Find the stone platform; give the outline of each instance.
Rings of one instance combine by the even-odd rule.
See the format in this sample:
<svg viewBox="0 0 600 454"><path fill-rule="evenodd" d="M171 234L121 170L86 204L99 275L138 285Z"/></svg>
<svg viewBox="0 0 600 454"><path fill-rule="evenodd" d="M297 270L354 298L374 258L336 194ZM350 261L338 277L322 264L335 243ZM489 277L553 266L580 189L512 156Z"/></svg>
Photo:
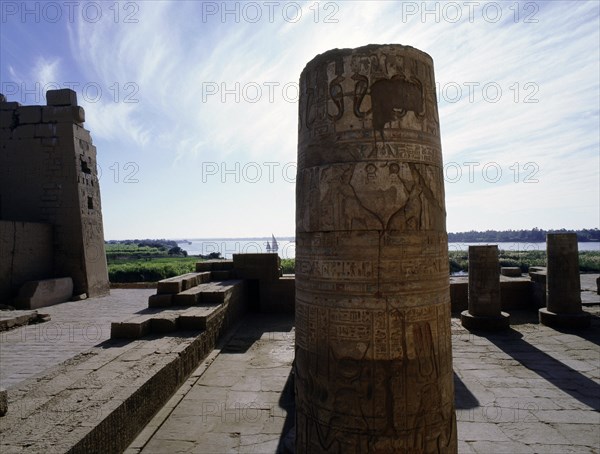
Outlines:
<svg viewBox="0 0 600 454"><path fill-rule="evenodd" d="M587 307L594 314L591 328L580 332L560 332L539 324L535 311L513 311L512 328L505 332L481 336L473 334L462 327L458 318L452 318L452 337L459 453L556 453L599 453L600 447L600 306ZM209 361L202 365L130 446L126 454L181 453L185 452L260 453L291 452L294 415L291 368L294 342L293 320L288 317L256 316L248 317L222 351L215 351Z"/></svg>
<svg viewBox="0 0 600 454"><path fill-rule="evenodd" d="M590 302L584 309L592 314L592 327L583 331L563 332L538 324L536 311L511 311L511 330L482 336L465 331L457 318L452 318L452 338L459 448L460 453L599 453L600 446L600 305ZM292 379L290 375L294 341L293 320L289 316L255 315L248 317L229 333L223 348L217 347L151 421L129 447L127 452L276 452L294 444L289 435L293 422ZM74 420L87 420L91 430L104 411L86 414L79 398L90 396L97 401L114 387L111 374L119 374L116 363L89 383L81 381L81 377L61 374L60 369L71 364L86 364L87 372L99 370L101 359L111 355L122 356L129 369L152 352L171 359L189 340L179 334L116 343L122 347L105 348L110 332L110 323L146 309L148 297L156 290L113 290L111 297L62 304L44 309L52 315L52 322L25 326L0 334L0 360L2 385L8 387L10 401L15 402L14 392L33 383L40 384L36 392L9 408L6 418L24 415L43 399L57 403L29 428L21 419L22 430L43 437ZM137 375L126 391L135 394L141 383L150 381L157 369L148 368L148 374ZM54 398L61 386L74 388L73 395L60 403ZM48 449L53 452L61 452L59 440ZM19 452L2 445L1 453ZM84 353L64 364L58 364L78 353ZM111 437L110 426L104 426L106 437Z"/></svg>

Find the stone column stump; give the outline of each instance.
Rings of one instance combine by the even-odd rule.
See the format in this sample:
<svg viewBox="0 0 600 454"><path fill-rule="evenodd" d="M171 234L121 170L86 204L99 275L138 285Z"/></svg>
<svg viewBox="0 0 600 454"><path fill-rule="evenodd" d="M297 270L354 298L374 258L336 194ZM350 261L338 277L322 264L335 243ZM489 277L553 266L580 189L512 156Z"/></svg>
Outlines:
<svg viewBox="0 0 600 454"><path fill-rule="evenodd" d="M448 258L442 160L432 57L412 47L397 45L371 45L355 49L334 49L318 56L308 63L300 78L298 161L296 216L296 453L406 452L457 453L451 344Z"/></svg>
<svg viewBox="0 0 600 454"><path fill-rule="evenodd" d="M539 319L542 324L553 327L564 328L582 328L590 325L590 315L582 310L577 234L573 233L547 234L546 240L547 256L546 295L546 307L539 309Z"/></svg>
<svg viewBox="0 0 600 454"><path fill-rule="evenodd" d="M485 246L469 246L468 259L469 266L468 287L468 310L461 312L461 322L464 327L470 330L497 330L509 328L509 314L501 311L500 278L500 272L497 245L487 245Z"/></svg>

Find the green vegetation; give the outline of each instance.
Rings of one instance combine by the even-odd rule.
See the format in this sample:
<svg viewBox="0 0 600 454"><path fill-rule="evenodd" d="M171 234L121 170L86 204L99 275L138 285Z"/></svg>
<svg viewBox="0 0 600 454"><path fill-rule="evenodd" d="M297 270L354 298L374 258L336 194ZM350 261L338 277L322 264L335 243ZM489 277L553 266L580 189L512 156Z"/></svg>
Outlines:
<svg viewBox="0 0 600 454"><path fill-rule="evenodd" d="M206 256L187 256L187 253L175 245L155 240L144 240L139 242L111 242L106 244L106 252L110 282L119 283L142 282L153 282L170 277L194 271L196 262L207 259L221 259L220 253L212 253ZM537 250L531 251L521 251L499 250L499 261L501 266L519 266L523 272L527 272L530 266L546 266L546 252ZM579 264L581 272L600 272L600 251L579 251ZM468 249L458 251L449 251L449 265L451 273L468 271ZM281 259L281 266L284 274L293 274L295 269L295 259Z"/></svg>
<svg viewBox="0 0 600 454"><path fill-rule="evenodd" d="M283 274L294 274L295 272L295 259L291 259L287 258L289 259L281 259L281 266Z"/></svg>
<svg viewBox="0 0 600 454"><path fill-rule="evenodd" d="M117 262L109 262L108 267L109 281L116 283L145 282L154 282L163 279L194 271L196 262L199 261L199 257L181 257L177 258L157 258L138 260L120 260Z"/></svg>
<svg viewBox="0 0 600 454"><path fill-rule="evenodd" d="M105 244L109 278L109 282L118 283L145 282L153 282L163 279L194 271L196 262L208 259L216 259L221 258L220 253L212 253L206 256L187 256L187 252L178 247L174 241L166 240L129 240L121 242L112 241Z"/></svg>
<svg viewBox="0 0 600 454"><path fill-rule="evenodd" d="M523 272L527 272L530 266L546 266L546 251L513 251L499 250L499 261L501 266L520 267ZM600 252L594 251L579 251L579 264L580 272L600 272ZM468 250L463 251L449 251L449 263L451 272L468 271Z"/></svg>
<svg viewBox="0 0 600 454"><path fill-rule="evenodd" d="M520 267L523 272L527 272L530 266L546 266L546 251L515 251L499 250L499 257L500 266L507 267ZM579 260L580 272L600 272L600 252L594 251L579 251ZM449 265L451 273L464 272L468 272L468 249L461 251L449 251ZM295 259L282 259L281 262L284 274L293 274L295 266Z"/></svg>
<svg viewBox="0 0 600 454"><path fill-rule="evenodd" d="M569 230L562 229L548 230L535 228L530 230L513 230L503 231L489 230L482 232L476 231L448 233L448 242L463 242L467 243L480 242L492 243L497 242L520 242L525 243L546 242L546 233L563 233L572 232L576 233L579 242L583 242L600 241L600 229L594 228L595 229Z"/></svg>

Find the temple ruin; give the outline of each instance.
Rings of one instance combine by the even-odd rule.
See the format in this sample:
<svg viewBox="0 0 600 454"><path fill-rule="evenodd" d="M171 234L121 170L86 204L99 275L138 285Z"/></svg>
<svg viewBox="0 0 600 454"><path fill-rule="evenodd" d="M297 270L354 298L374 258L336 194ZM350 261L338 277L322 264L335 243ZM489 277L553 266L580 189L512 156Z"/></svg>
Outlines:
<svg viewBox="0 0 600 454"><path fill-rule="evenodd" d="M397 45L371 45L355 49L334 49L312 59L301 74L300 85L296 227L296 451L300 453L335 452L453 452L457 451L450 337L450 312L448 259L441 149L432 57L412 47Z"/></svg>
<svg viewBox="0 0 600 454"><path fill-rule="evenodd" d="M85 116L83 108L77 105L76 93L68 89L47 91L47 106L22 106L16 102L9 102L0 95L0 135L2 144L0 150L0 301L11 302L16 298L33 299L36 291L51 295L59 285L65 290L68 300L72 295L99 296L109 293L109 286L105 253L99 182L96 165L96 150L88 130L83 127ZM36 301L35 305L44 305L44 301ZM67 282L54 280L66 277ZM28 287L18 294L27 282ZM26 306L28 302L16 300Z"/></svg>

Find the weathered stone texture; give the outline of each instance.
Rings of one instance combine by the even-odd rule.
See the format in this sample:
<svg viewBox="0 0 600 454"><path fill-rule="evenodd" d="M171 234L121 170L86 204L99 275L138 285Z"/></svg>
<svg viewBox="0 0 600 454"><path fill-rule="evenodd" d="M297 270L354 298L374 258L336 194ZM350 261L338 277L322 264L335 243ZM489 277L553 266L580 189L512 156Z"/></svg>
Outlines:
<svg viewBox="0 0 600 454"><path fill-rule="evenodd" d="M73 277L75 294L87 293L90 297L108 294L109 287L105 253L99 184L96 163L96 152L89 133L81 126L85 119L84 110L77 105L76 92L68 90L47 91L48 106L22 106L13 102L0 102L0 134L2 138L2 146L0 150L0 219L14 221L41 222L53 225L53 270L43 278L68 276ZM7 275L0 275L0 288L5 287L7 281L13 295L24 281L18 282Z"/></svg>
<svg viewBox="0 0 600 454"><path fill-rule="evenodd" d="M316 57L305 68L300 78L299 128L296 221L296 354L295 367L297 418L297 452L457 452L450 338L450 315L447 243L441 150L432 58L417 49L398 45L373 45L355 49L332 50Z"/></svg>
<svg viewBox="0 0 600 454"><path fill-rule="evenodd" d="M498 258L498 245L486 245L484 246L469 246L468 310L461 313L461 322L467 329L500 329L509 327L509 315L501 311L501 297L500 270Z"/></svg>
<svg viewBox="0 0 600 454"><path fill-rule="evenodd" d="M568 327L573 328L590 326L589 314L582 311L581 292L581 286L579 274L579 261L577 237L576 233L561 233L559 234L547 234L547 265L546 288L546 307L539 310L540 322L549 326Z"/></svg>
<svg viewBox="0 0 600 454"><path fill-rule="evenodd" d="M35 309L48 306L59 303L65 302L70 300L73 294L73 280L69 277L48 279L34 281L28 281L20 288L16 303L19 308L24 309Z"/></svg>
<svg viewBox="0 0 600 454"><path fill-rule="evenodd" d="M576 313L581 312L582 308L581 304L578 247L576 233L570 234L547 234L547 277L546 281L547 289L547 306L548 310L558 313Z"/></svg>
<svg viewBox="0 0 600 454"><path fill-rule="evenodd" d="M0 220L0 304L8 304L13 288L27 281L41 279L53 275L53 238L52 225L39 223L4 221Z"/></svg>

